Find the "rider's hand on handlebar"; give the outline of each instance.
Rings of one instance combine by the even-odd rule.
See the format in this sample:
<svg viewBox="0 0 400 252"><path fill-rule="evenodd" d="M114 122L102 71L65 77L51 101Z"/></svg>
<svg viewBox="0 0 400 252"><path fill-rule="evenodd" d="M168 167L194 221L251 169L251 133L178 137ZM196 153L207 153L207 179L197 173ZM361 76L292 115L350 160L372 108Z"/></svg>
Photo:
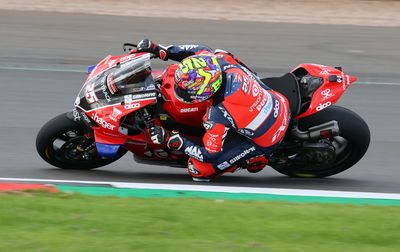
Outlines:
<svg viewBox="0 0 400 252"><path fill-rule="evenodd" d="M148 52L153 53L157 52L157 48L158 46L157 44L153 42L148 39L144 39L140 41L137 46L137 51L140 52Z"/></svg>
<svg viewBox="0 0 400 252"><path fill-rule="evenodd" d="M155 126L150 127L150 129L149 129L152 142L155 144L162 144L166 143L169 139L170 135L169 131L164 129L163 127L155 125Z"/></svg>
<svg viewBox="0 0 400 252"><path fill-rule="evenodd" d="M154 54L155 56L164 60L167 60L166 53L166 48L157 44L153 42L148 39L143 39L143 40L139 42L136 51L139 52L148 52Z"/></svg>
<svg viewBox="0 0 400 252"><path fill-rule="evenodd" d="M174 131L170 132L162 127L157 125L150 127L150 133L151 139L154 144L164 144L166 143L168 148L173 149L179 149L182 147L183 143L183 139L182 139L177 131Z"/></svg>

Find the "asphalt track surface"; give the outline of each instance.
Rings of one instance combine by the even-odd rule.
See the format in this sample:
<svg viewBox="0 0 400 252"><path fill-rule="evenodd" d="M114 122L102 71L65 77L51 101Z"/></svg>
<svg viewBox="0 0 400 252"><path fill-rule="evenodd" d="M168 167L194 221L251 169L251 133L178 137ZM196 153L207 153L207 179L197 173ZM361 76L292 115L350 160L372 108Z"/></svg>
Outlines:
<svg viewBox="0 0 400 252"><path fill-rule="evenodd" d="M193 184L184 169L135 164L130 154L110 165L93 171L74 171L57 169L42 161L36 153L34 145L36 135L40 127L49 119L72 108L75 98L85 78L84 72L87 66L95 64L108 54L117 55L122 53L121 48L122 42L136 42L146 37L165 44L204 44L214 48L223 48L233 52L262 76L275 76L283 74L303 62L311 62L334 66L342 66L345 72L359 77L360 84L353 84L338 104L360 114L369 125L372 135L371 145L365 157L357 164L346 172L325 179L310 179L290 178L268 168L257 174L250 174L244 171L225 175L211 185L262 187L375 192L400 193L399 147L400 103L400 72L400 28L292 24L222 21L160 19L74 14L60 14L37 12L0 11L0 177L73 180L112 181L153 183ZM161 70L165 63L154 62L154 68Z"/></svg>

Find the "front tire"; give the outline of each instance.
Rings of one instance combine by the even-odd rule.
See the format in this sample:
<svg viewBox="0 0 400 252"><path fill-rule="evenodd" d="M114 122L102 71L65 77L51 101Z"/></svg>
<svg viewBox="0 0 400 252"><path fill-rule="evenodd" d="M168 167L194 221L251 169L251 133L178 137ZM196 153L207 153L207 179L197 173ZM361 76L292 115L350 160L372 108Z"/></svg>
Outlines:
<svg viewBox="0 0 400 252"><path fill-rule="evenodd" d="M335 147L336 157L335 161L331 164L320 166L295 165L293 164L274 169L283 174L293 177L325 177L340 173L341 172L348 169L358 162L364 155L369 147L370 139L370 131L368 126L362 118L351 110L338 106L331 106L317 113L307 117L299 119L299 128L302 130L306 130L311 127L317 125L333 120L337 120L339 127L339 136L334 137L332 143Z"/></svg>
<svg viewBox="0 0 400 252"><path fill-rule="evenodd" d="M126 150L120 147L119 158L113 158L103 157L97 154L97 151L93 140L83 152L79 152L76 147L84 137L84 126L79 123L72 120L68 117L68 113L62 113L49 121L39 130L36 140L36 148L39 155L48 163L59 168L65 169L88 170L104 166L117 160L125 154Z"/></svg>

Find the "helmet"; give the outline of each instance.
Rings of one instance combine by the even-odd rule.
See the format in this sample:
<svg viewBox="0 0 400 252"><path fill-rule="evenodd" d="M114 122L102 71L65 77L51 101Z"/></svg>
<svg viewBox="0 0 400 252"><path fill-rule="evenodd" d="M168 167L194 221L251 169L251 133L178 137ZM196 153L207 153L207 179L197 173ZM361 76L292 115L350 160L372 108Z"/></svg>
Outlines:
<svg viewBox="0 0 400 252"><path fill-rule="evenodd" d="M175 73L175 83L174 87L175 95L182 102L190 104L202 102L208 99L217 92L221 85L222 81L222 72L215 55L195 55L186 58L180 63Z"/></svg>

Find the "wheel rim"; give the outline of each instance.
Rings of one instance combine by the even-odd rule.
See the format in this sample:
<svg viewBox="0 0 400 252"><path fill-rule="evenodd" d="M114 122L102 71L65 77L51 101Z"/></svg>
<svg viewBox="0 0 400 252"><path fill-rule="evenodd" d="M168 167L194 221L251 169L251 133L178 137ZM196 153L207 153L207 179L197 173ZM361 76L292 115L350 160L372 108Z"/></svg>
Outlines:
<svg viewBox="0 0 400 252"><path fill-rule="evenodd" d="M68 163L72 165L77 164L75 165L90 164L96 161L106 160L110 158L98 156L94 141L83 150L85 151L78 151L76 147L77 147L84 137L82 132L73 128L72 130L61 132L51 143L46 150L46 155L50 155L60 161L64 163Z"/></svg>

